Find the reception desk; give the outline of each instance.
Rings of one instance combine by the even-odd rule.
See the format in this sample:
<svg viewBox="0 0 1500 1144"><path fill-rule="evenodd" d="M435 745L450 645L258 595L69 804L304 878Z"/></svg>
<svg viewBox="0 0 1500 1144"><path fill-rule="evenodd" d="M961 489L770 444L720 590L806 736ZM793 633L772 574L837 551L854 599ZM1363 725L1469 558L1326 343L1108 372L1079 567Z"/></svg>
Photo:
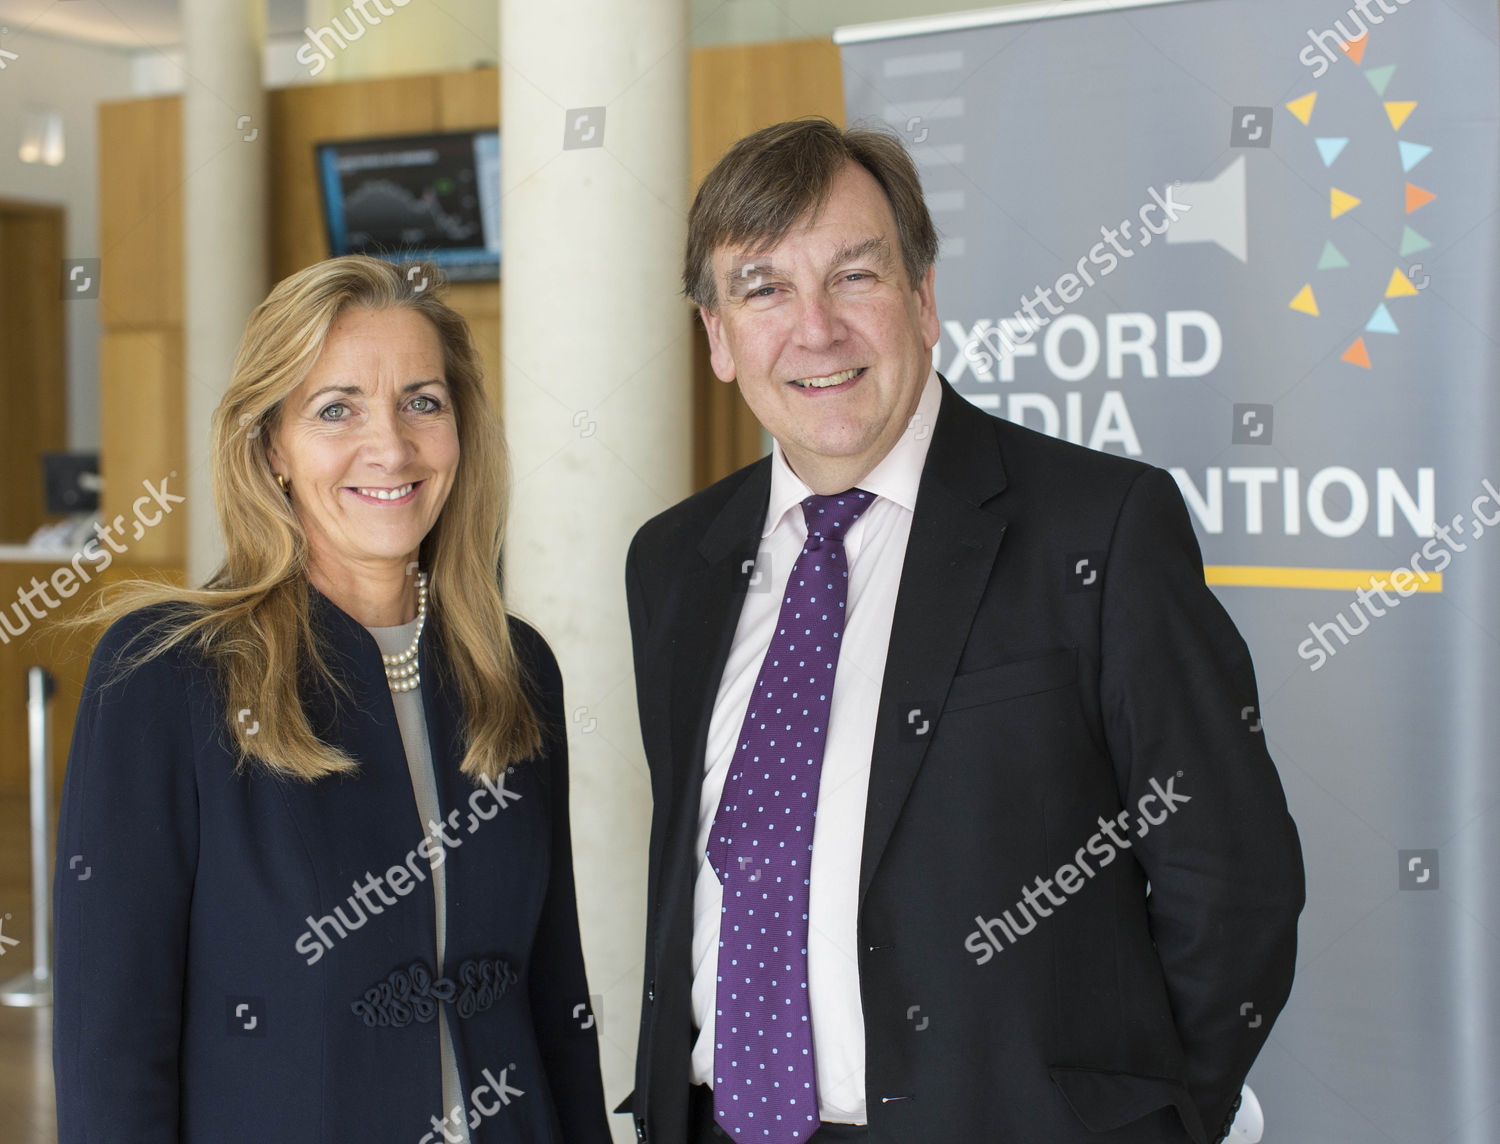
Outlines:
<svg viewBox="0 0 1500 1144"><path fill-rule="evenodd" d="M23 793L28 787L27 674L31 666L44 666L56 683L51 709L51 742L54 807L60 787L82 686L99 629L67 627L57 621L76 617L101 586L136 577L181 581L180 570L116 563L96 575L85 561L81 567L90 574L87 583L78 574L72 552L45 552L22 546L0 546L0 697L0 793Z"/></svg>

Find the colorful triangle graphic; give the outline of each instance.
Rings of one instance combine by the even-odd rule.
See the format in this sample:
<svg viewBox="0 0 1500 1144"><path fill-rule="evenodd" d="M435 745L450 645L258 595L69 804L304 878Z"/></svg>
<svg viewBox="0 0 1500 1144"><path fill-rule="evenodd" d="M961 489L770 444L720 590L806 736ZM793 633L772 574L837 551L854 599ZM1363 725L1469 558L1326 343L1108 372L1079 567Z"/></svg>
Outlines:
<svg viewBox="0 0 1500 1144"><path fill-rule="evenodd" d="M1408 226L1404 228L1400 249L1401 257L1408 257L1413 254L1429 248L1433 245L1417 232Z"/></svg>
<svg viewBox="0 0 1500 1144"><path fill-rule="evenodd" d="M1365 72L1366 77L1374 88L1376 93L1383 96L1395 70L1395 65L1387 65L1379 68L1369 69Z"/></svg>
<svg viewBox="0 0 1500 1144"><path fill-rule="evenodd" d="M1361 335L1341 356L1342 361L1359 366L1368 370L1372 368L1363 337Z"/></svg>
<svg viewBox="0 0 1500 1144"><path fill-rule="evenodd" d="M1436 198L1435 194L1408 182L1406 186L1406 213L1411 214Z"/></svg>
<svg viewBox="0 0 1500 1144"><path fill-rule="evenodd" d="M1366 332L1376 332L1396 335L1399 331L1383 301L1377 307L1365 328Z"/></svg>
<svg viewBox="0 0 1500 1144"><path fill-rule="evenodd" d="M1400 267L1393 270L1384 298L1390 299L1416 295L1419 291Z"/></svg>
<svg viewBox="0 0 1500 1144"><path fill-rule="evenodd" d="M1341 44L1341 48L1350 59L1357 65L1361 64L1368 42L1368 31L1353 40Z"/></svg>
<svg viewBox="0 0 1500 1144"><path fill-rule="evenodd" d="M1396 101L1394 102L1386 102L1384 105L1393 129L1399 131L1418 105L1417 101Z"/></svg>
<svg viewBox="0 0 1500 1144"><path fill-rule="evenodd" d="M1305 126L1309 124L1311 115L1319 93L1315 91L1304 96L1300 97L1285 104L1286 108Z"/></svg>
<svg viewBox="0 0 1500 1144"><path fill-rule="evenodd" d="M1293 310L1313 316L1319 316L1319 310L1310 284L1305 284L1289 304Z"/></svg>
<svg viewBox="0 0 1500 1144"><path fill-rule="evenodd" d="M1330 167L1347 145L1349 141L1347 137L1338 137L1334 138L1316 138L1315 142L1326 168Z"/></svg>
<svg viewBox="0 0 1500 1144"><path fill-rule="evenodd" d="M1325 241L1325 245L1317 265L1317 270L1324 270L1346 268L1350 265L1347 260L1331 241Z"/></svg>
<svg viewBox="0 0 1500 1144"><path fill-rule="evenodd" d="M1432 147L1412 142L1402 140L1398 142L1404 172L1409 172L1426 157L1431 153Z"/></svg>
<svg viewBox="0 0 1500 1144"><path fill-rule="evenodd" d="M1362 200L1333 186L1330 190L1330 219L1336 219L1358 205Z"/></svg>

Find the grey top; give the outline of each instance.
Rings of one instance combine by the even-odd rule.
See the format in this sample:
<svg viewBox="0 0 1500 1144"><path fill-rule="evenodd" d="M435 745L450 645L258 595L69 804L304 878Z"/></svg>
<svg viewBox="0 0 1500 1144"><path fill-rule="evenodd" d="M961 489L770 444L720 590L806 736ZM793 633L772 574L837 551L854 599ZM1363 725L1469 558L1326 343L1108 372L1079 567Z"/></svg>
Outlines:
<svg viewBox="0 0 1500 1144"><path fill-rule="evenodd" d="M424 833L432 832L441 815L420 687L406 692L392 692L392 698ZM439 1006L442 1029L440 1045L444 1115L452 1118L454 1108L463 1108L458 1117L464 1144L469 1142L467 1110L460 1084L447 1007ZM432 870L435 910L437 973L441 973L445 955L446 923L445 871L442 863L433 863ZM383 654L397 654L406 650L415 636L417 620L394 627L367 627Z"/></svg>

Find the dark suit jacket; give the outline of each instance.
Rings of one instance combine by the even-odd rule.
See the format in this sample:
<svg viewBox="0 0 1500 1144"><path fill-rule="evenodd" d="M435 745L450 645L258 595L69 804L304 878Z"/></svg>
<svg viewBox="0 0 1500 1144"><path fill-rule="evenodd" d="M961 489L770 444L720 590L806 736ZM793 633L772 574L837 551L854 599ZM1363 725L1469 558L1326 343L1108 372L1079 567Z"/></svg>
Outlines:
<svg viewBox="0 0 1500 1144"><path fill-rule="evenodd" d="M510 626L550 745L544 755L515 766L494 789L477 789L460 773L462 709L430 622L421 639L422 692L441 808L455 845L443 847L448 902L445 964L435 973L434 897L427 853L394 709L375 640L352 619L314 592L314 622L350 695L308 689L305 702L314 729L360 762L358 776L300 784L236 770L211 670L187 652L165 655L123 675L117 667L122 650L150 624L149 610L114 624L97 647L80 704L61 809L55 888L57 949L54 1054L60 1144L322 1144L327 1141L419 1141L443 1115L437 1008L448 1008L464 1096L494 1080L475 1105L494 1110L471 1129L474 1144L604 1144L609 1140L577 923L568 822L567 760L560 674L543 638L518 620ZM368 910L353 892L364 883Z"/></svg>
<svg viewBox="0 0 1500 1144"><path fill-rule="evenodd" d="M1174 482L1164 471L1055 440L975 410L945 383L902 569L871 762L858 908L859 977L867 1045L866 1082L871 1139L887 1144L1205 1141L1225 1131L1244 1078L1290 990L1304 881L1298 839L1257 721L1254 673L1244 642L1206 585L1193 530ZM708 723L768 504L770 458L739 471L646 523L634 539L626 571L641 724L653 785L645 987L633 1107L638 1135L654 1144L684 1143L693 1024L689 1005L693 886L701 856L693 852ZM1100 841L1101 821L1121 815L1122 847ZM1065 879L1049 900L1036 882L1082 863ZM1013 941L996 925L980 926L1010 910ZM1041 909L1018 909L1027 886Z"/></svg>

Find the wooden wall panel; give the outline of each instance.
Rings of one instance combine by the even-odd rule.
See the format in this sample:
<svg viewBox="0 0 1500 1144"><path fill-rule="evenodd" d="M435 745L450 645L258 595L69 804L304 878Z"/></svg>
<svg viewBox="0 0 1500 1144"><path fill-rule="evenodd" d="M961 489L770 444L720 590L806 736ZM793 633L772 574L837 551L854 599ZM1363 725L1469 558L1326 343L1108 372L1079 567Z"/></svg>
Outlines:
<svg viewBox="0 0 1500 1144"><path fill-rule="evenodd" d="M437 88L437 127L442 130L460 130L498 127L500 120L500 85L498 68L474 68L468 71L443 73L434 77Z"/></svg>
<svg viewBox="0 0 1500 1144"><path fill-rule="evenodd" d="M100 338L100 370L101 468L104 479L100 517L106 523L121 515L130 521L133 501L144 493L141 482L149 479L157 488L163 479L169 479L167 490L181 496L184 455L182 336L179 327L107 329ZM185 513L175 511L131 542L122 562L181 567L185 552Z"/></svg>
<svg viewBox="0 0 1500 1144"><path fill-rule="evenodd" d="M845 120L840 51L830 40L812 39L761 44L700 49L692 53L691 84L690 167L694 190L724 151L741 137L770 124L809 115L821 115L842 126ZM699 489L764 455L759 425L741 398L737 386L721 384L709 369L707 345L701 324L695 321L694 385L694 484Z"/></svg>
<svg viewBox="0 0 1500 1144"><path fill-rule="evenodd" d="M809 115L822 115L842 126L845 118L840 51L829 39L811 39L699 49L692 53L690 97L692 110L690 127L692 184L695 189L721 154L737 139L770 124Z"/></svg>
<svg viewBox="0 0 1500 1144"><path fill-rule="evenodd" d="M182 238L180 97L168 97L99 105L99 208L101 276L99 303L101 324L182 324Z"/></svg>
<svg viewBox="0 0 1500 1144"><path fill-rule="evenodd" d="M501 380L502 360L500 310L500 283L491 282L455 283L448 289L447 300L449 305L464 317L469 324L476 348L483 363L485 388L497 412L501 410Z"/></svg>
<svg viewBox="0 0 1500 1144"><path fill-rule="evenodd" d="M0 202L0 348L0 397L7 412L0 420L0 478L6 493L0 500L0 542L23 543L48 517L44 512L43 485L39 454L66 448L67 394L65 355L64 304L59 289L65 242L65 214L61 208L18 205L12 208Z"/></svg>

